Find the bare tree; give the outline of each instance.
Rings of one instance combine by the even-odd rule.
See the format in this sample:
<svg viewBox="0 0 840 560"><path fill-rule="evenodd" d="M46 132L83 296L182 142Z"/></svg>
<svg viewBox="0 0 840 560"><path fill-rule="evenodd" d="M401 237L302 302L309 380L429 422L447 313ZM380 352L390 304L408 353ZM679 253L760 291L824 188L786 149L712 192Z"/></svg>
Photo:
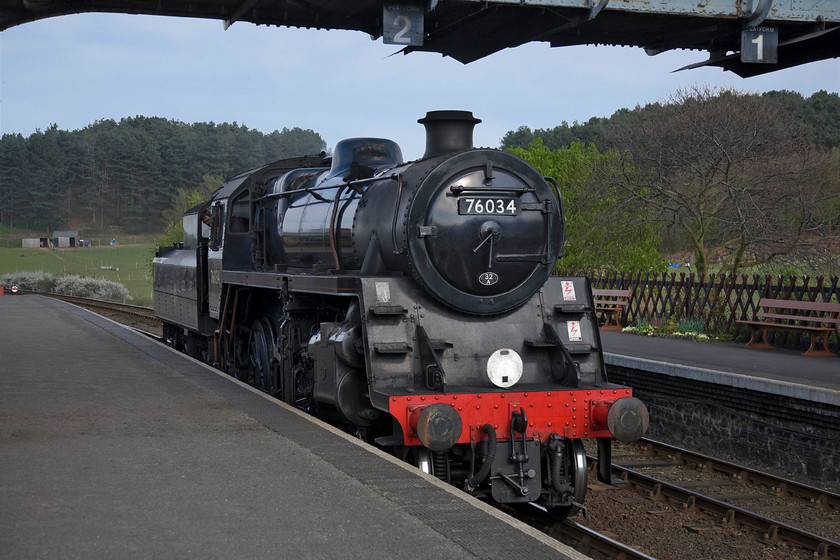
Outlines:
<svg viewBox="0 0 840 560"><path fill-rule="evenodd" d="M630 171L617 181L633 199L657 210L669 231L683 235L693 251L698 272L705 275L712 261L721 264L723 270L734 272L741 267L770 262L781 257L794 255L820 242L831 230L830 200L840 196L840 190L826 171L829 154L814 147L805 136L798 121L779 104L755 95L731 90L694 87L676 92L666 103L649 106L640 111L639 118L625 121L616 132Z"/></svg>

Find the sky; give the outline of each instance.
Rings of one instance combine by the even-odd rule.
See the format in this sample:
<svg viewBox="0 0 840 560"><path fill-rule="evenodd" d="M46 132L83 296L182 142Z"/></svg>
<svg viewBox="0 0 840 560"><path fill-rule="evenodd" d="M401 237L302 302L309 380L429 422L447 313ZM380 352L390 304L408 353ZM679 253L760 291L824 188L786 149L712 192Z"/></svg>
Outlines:
<svg viewBox="0 0 840 560"><path fill-rule="evenodd" d="M468 110L484 121L475 128L474 143L480 147L497 147L505 133L524 125L534 129L613 115L616 110L669 99L680 89L711 86L759 93L774 90L795 90L807 97L817 91L840 92L840 59L832 59L745 79L716 67L672 72L708 57L701 51L671 51L649 58L641 48L594 46L550 48L547 43L533 43L502 51L466 65L435 53L400 53L398 48L359 32L268 27L239 22L224 30L221 21L167 17L108 14L84 14L46 19L0 32L0 133L28 135L56 124L61 130L79 130L101 119L154 116L185 122L232 122L265 132L296 127L317 131L331 149L342 138L369 136L389 138L399 143L407 161L422 156L425 144L423 127L416 122L432 109Z"/></svg>

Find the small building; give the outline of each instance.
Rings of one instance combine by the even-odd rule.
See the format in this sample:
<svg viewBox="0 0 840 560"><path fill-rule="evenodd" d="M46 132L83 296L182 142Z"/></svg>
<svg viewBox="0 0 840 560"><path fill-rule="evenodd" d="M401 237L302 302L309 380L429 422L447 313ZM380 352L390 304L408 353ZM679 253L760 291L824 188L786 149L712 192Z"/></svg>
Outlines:
<svg viewBox="0 0 840 560"><path fill-rule="evenodd" d="M77 247L78 233L77 231L55 231L53 235L53 245L58 248L71 247Z"/></svg>

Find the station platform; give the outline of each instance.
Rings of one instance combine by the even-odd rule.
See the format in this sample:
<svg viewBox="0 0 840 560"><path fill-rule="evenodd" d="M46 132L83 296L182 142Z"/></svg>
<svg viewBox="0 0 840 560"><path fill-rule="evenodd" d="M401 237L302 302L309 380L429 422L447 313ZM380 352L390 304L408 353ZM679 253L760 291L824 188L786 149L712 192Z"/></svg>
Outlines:
<svg viewBox="0 0 840 560"><path fill-rule="evenodd" d="M742 343L722 343L644 336L616 331L602 331L600 335L607 365L706 382L834 406L840 406L840 357L805 357L799 352L777 348L772 350L746 349Z"/></svg>
<svg viewBox="0 0 840 560"><path fill-rule="evenodd" d="M776 473L816 486L840 482L840 446L836 437L840 427L840 357L805 357L799 352L777 348L765 350L747 349L743 343L724 343L645 336L614 331L600 331L609 381L633 387L635 395L647 405L651 418L647 437L710 455L726 458L753 468Z"/></svg>
<svg viewBox="0 0 840 560"><path fill-rule="evenodd" d="M587 557L457 490L223 374L113 322L62 302L35 296L0 296L0 550L4 559L39 558L233 558L450 559L477 558L582 559Z"/></svg>

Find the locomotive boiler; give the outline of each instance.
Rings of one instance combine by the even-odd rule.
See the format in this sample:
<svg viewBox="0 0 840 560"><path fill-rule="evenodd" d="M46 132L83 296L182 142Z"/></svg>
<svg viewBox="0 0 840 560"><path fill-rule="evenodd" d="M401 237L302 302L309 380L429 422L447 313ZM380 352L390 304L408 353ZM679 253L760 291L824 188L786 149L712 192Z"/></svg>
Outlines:
<svg viewBox="0 0 840 560"><path fill-rule="evenodd" d="M323 418L469 492L503 504L536 504L563 518L583 508L587 474L583 439L598 441L598 478L610 481L610 440L634 441L646 431L649 413L629 388L608 382L588 279L551 276L565 243L561 190L524 161L503 151L472 148L473 127L480 121L466 111L433 111L418 121L426 127L426 152L420 160L404 162L398 144L381 138L354 138L337 143L333 154L284 159L230 178L209 200L184 214L184 242L158 249L154 264L154 305L169 343L303 410Z"/></svg>

